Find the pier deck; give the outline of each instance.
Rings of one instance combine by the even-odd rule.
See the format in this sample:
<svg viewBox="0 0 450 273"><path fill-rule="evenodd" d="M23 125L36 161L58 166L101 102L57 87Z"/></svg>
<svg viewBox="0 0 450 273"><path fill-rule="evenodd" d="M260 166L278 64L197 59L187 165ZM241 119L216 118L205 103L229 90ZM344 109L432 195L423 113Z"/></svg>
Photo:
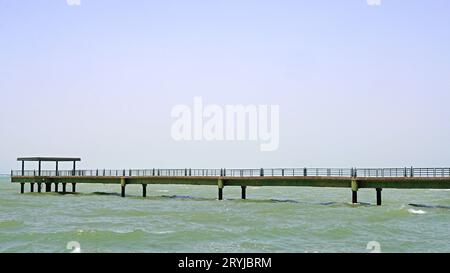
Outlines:
<svg viewBox="0 0 450 273"><path fill-rule="evenodd" d="M66 192L66 185L71 183L73 193L77 183L96 184L117 184L121 186L121 195L125 198L125 190L127 185L142 185L144 198L146 194L147 184L178 184L218 186L218 200L223 200L223 188L229 186L240 186L242 190L242 198L246 199L246 186L282 186L348 188L352 193L352 202L357 204L357 193L359 189L376 189L376 203L381 206L381 189L450 189L450 168L378 168L364 169L350 168L346 169L326 168L278 168L276 169L158 169L136 170L57 170L53 171L41 170L29 170L11 171L11 182L21 184L21 192L24 193L24 184L29 184L32 192L36 183L39 192L41 192L41 186L45 184L45 191L49 193L53 184L56 192L60 191L58 186L62 185L61 192Z"/></svg>

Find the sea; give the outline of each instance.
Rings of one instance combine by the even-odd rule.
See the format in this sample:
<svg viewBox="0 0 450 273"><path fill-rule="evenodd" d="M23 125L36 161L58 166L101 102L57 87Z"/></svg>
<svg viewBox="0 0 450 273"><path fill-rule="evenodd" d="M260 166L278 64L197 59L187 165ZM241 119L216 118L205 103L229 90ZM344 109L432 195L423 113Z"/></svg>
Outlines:
<svg viewBox="0 0 450 273"><path fill-rule="evenodd" d="M96 185L77 184L77 194L45 193L30 193L28 184L25 194L20 194L20 185L11 183L9 177L0 177L0 252L7 253L179 253L237 253L370 253L382 253L450 252L450 190L405 190L383 189L383 206L375 206L376 192L370 189L360 189L358 197L360 204L351 204L351 189L291 187L247 187L247 200L240 200L240 187L224 187L224 201L217 201L217 187L212 186L170 185L148 185L146 198L142 198L142 187L138 185L127 185L127 197L120 198L120 185Z"/></svg>

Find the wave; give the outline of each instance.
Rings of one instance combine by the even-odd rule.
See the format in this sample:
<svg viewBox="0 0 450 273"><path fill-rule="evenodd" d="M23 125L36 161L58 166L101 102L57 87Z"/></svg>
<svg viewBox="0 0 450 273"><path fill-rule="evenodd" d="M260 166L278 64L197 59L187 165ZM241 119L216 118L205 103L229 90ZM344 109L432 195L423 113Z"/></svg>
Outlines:
<svg viewBox="0 0 450 273"><path fill-rule="evenodd" d="M409 206L421 208L431 208L446 209L450 209L450 206L438 205L433 205L417 204L409 204Z"/></svg>
<svg viewBox="0 0 450 273"><path fill-rule="evenodd" d="M272 202L281 203L300 203L300 202L293 200L289 200L275 199L271 199L268 201Z"/></svg>
<svg viewBox="0 0 450 273"><path fill-rule="evenodd" d="M408 212L412 214L416 214L421 215L428 213L427 212L422 210L408 209Z"/></svg>
<svg viewBox="0 0 450 273"><path fill-rule="evenodd" d="M8 220L4 221L0 221L0 228L16 228L21 226L25 223L24 222L15 220Z"/></svg>
<svg viewBox="0 0 450 273"><path fill-rule="evenodd" d="M108 196L120 196L122 195L118 193L104 192L94 192L87 195L93 195Z"/></svg>

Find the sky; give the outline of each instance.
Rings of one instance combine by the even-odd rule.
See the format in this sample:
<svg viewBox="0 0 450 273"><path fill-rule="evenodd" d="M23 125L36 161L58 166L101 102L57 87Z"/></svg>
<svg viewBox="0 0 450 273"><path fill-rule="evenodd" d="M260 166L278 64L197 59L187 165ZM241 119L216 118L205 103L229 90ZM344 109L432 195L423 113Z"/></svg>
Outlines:
<svg viewBox="0 0 450 273"><path fill-rule="evenodd" d="M450 0L381 0L381 5L371 6L364 0L327 1L273 0L170 0L166 1L110 0L81 0L81 5L71 6L64 0L0 0L0 174L19 167L18 156L74 156L83 158L79 168L248 168L271 167L450 167ZM280 105L279 150L264 153L255 141L175 141L171 136L171 111L175 105L193 105L194 97L201 97L205 104L228 105Z"/></svg>

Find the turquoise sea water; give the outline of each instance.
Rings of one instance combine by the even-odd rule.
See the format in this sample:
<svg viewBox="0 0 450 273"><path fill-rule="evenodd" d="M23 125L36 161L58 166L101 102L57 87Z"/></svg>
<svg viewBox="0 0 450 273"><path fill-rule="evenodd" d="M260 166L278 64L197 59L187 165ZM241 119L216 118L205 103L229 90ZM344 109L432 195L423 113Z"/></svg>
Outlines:
<svg viewBox="0 0 450 273"><path fill-rule="evenodd" d="M0 252L72 252L67 247L68 243L74 241L79 243L82 252L301 252L369 252L366 245L372 241L379 242L382 252L450 252L450 190L383 190L383 207L374 206L375 190L360 190L358 200L367 204L350 205L351 191L346 189L261 187L251 187L247 189L248 200L240 200L240 188L228 187L224 189L225 201L216 201L217 188L210 186L193 186L149 185L147 198L141 198L141 187L137 185L127 186L127 198L119 197L120 185L77 185L78 194L38 193L29 193L29 186L23 196L19 192L19 185L10 183L8 178L0 178Z"/></svg>

